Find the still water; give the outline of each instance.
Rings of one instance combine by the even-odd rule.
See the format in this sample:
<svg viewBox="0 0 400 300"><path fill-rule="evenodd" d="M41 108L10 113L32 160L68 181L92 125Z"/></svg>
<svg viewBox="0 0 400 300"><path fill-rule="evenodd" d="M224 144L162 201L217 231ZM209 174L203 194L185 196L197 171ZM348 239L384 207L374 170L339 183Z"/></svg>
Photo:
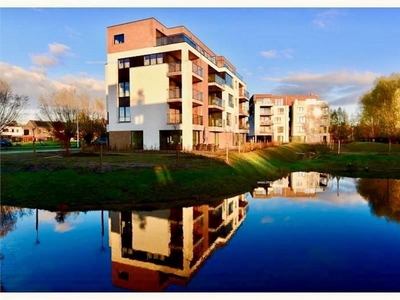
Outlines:
<svg viewBox="0 0 400 300"><path fill-rule="evenodd" d="M255 291L262 292L337 292L400 291L400 180L335 178L325 174L298 172L274 182L259 181L255 190L214 204L154 211L123 211L53 212L1 206L1 287L3 291L54 292L102 292L162 291L185 292L198 291L213 292Z"/></svg>

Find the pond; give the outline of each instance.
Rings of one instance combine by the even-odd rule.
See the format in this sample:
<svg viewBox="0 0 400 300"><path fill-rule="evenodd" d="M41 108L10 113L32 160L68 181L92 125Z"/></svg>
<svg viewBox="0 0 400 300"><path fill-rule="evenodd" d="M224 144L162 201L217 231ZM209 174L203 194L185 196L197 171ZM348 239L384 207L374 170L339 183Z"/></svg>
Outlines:
<svg viewBox="0 0 400 300"><path fill-rule="evenodd" d="M225 199L214 204L152 211L120 211L54 212L1 206L1 291L18 292L194 292L373 292L400 292L400 180L386 179L357 179L333 177L327 174L298 172L273 182L259 180L257 188L250 192Z"/></svg>

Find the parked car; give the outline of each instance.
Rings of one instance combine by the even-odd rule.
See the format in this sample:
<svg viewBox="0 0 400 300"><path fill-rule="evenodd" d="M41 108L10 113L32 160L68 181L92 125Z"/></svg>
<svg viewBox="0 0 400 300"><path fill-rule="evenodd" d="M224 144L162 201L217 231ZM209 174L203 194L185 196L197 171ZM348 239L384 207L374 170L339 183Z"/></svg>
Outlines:
<svg viewBox="0 0 400 300"><path fill-rule="evenodd" d="M106 137L102 137L98 138L94 141L93 140L92 145L108 145L108 138Z"/></svg>
<svg viewBox="0 0 400 300"><path fill-rule="evenodd" d="M10 147L12 146L12 142L10 140L6 139L3 139L2 137L1 142L1 147Z"/></svg>

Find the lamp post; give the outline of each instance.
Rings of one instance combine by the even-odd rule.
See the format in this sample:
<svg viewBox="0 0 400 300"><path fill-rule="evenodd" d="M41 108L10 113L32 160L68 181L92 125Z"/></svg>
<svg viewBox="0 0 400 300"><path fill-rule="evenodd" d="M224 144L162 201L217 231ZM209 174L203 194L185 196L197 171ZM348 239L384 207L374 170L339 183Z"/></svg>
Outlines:
<svg viewBox="0 0 400 300"><path fill-rule="evenodd" d="M78 114L77 116L77 148L79 148L79 120L78 122L79 118L78 120Z"/></svg>

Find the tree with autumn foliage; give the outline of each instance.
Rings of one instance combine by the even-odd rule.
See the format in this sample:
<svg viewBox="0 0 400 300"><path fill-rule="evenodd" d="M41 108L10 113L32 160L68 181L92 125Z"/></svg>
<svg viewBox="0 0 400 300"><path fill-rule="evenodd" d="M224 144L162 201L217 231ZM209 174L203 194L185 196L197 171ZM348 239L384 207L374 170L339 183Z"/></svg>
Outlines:
<svg viewBox="0 0 400 300"><path fill-rule="evenodd" d="M363 130L363 132L368 133L371 138L383 137L388 139L389 143L389 153L390 155L392 139L400 138L400 73L388 76L384 76L377 79L372 90L363 95L360 99L359 105L360 109L360 120L359 125Z"/></svg>

